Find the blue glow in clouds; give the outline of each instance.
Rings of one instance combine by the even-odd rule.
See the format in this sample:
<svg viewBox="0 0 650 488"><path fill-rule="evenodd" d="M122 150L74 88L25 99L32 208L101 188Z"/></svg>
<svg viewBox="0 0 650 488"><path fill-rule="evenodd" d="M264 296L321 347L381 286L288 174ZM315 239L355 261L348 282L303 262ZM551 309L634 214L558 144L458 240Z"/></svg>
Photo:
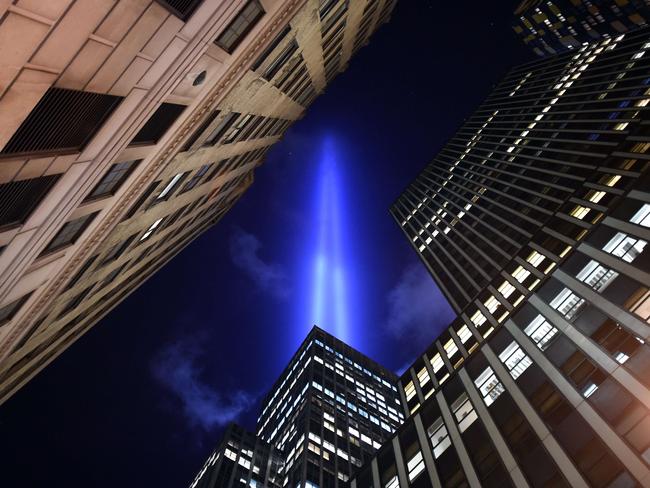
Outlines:
<svg viewBox="0 0 650 488"><path fill-rule="evenodd" d="M349 332L346 287L346 271L344 251L344 230L341 209L341 195L342 183L338 170L336 154L333 141L329 139L324 142L319 171L317 198L317 222L315 227L318 231L313 262L311 286L312 290L311 319L318 326L329 331L343 341L349 341Z"/></svg>

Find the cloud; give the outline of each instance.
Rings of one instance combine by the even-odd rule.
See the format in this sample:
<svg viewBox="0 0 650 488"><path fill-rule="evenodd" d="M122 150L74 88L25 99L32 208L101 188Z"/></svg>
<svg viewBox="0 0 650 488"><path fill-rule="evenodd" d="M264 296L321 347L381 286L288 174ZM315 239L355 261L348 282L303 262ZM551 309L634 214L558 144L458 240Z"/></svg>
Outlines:
<svg viewBox="0 0 650 488"><path fill-rule="evenodd" d="M243 391L235 391L226 395L221 393L201 379L202 368L197 364L204 353L200 346L201 341L196 337L183 339L170 344L164 348L154 357L151 367L154 378L181 402L184 415L192 427L199 427L206 431L233 421L250 408L255 402L254 396Z"/></svg>
<svg viewBox="0 0 650 488"><path fill-rule="evenodd" d="M399 337L425 341L426 345L433 340L453 319L455 315L423 265L418 262L407 267L402 273L398 282L390 291L387 298L388 306L388 313L385 328L391 335Z"/></svg>
<svg viewBox="0 0 650 488"><path fill-rule="evenodd" d="M259 251L261 247L261 243L257 237L240 229L236 229L230 240L230 252L233 263L246 274L260 290L269 293L277 298L284 299L289 297L290 291L286 274L282 267L278 264L265 262L259 256Z"/></svg>

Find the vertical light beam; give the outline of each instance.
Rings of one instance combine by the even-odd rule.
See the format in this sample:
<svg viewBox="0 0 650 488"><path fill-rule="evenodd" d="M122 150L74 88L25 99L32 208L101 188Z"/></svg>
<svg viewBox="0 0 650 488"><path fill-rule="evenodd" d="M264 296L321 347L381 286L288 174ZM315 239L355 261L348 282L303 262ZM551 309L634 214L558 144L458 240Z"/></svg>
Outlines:
<svg viewBox="0 0 650 488"><path fill-rule="evenodd" d="M348 341L348 324L345 280L345 258L343 248L343 231L340 199L341 187L333 141L327 139L323 146L319 170L317 199L318 231L312 275L312 317L316 324L332 332L341 340Z"/></svg>

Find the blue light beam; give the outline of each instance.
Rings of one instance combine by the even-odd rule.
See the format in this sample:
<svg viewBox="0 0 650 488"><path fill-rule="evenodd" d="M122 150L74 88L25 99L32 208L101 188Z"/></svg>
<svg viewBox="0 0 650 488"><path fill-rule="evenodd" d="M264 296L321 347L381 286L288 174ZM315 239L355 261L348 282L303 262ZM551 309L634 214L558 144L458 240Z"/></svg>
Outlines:
<svg viewBox="0 0 650 488"><path fill-rule="evenodd" d="M341 182L339 176L333 141L328 139L324 142L319 171L319 188L317 200L318 232L312 279L312 317L317 325L332 332L341 340L348 341L349 337L346 284L346 276L345 257L343 247L343 227L340 196Z"/></svg>

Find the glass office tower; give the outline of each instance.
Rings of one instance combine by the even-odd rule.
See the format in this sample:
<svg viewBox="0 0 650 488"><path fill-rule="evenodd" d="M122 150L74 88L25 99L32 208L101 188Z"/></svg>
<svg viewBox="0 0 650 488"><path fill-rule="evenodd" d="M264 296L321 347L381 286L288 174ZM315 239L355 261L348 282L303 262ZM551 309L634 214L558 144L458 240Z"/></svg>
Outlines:
<svg viewBox="0 0 650 488"><path fill-rule="evenodd" d="M271 445L263 441L237 424L231 424L227 429L221 444L210 456L190 486L190 488L233 488L252 487L281 488L281 473L284 463L283 454Z"/></svg>
<svg viewBox="0 0 650 488"><path fill-rule="evenodd" d="M281 452L282 464L278 466L279 486L322 488L346 488L350 478L395 431L404 420L402 405L396 385L397 378L394 374L318 327L314 327L291 360L262 403L262 410L257 422L257 444L246 435L249 445L268 445ZM211 461L221 451L217 450L208 461L203 475L199 475L192 488L219 488L231 486L205 481L206 473L218 470ZM241 458L246 464L238 468L243 474L233 475L236 480L250 480L244 475L252 455L247 454ZM232 445L230 451L237 454ZM255 451L250 446L246 451Z"/></svg>
<svg viewBox="0 0 650 488"><path fill-rule="evenodd" d="M516 8L513 29L523 42L539 56L544 56L578 48L585 43L589 43L615 35L622 34L647 25L650 20L650 2L643 0L525 0Z"/></svg>
<svg viewBox="0 0 650 488"><path fill-rule="evenodd" d="M351 488L514 486L629 487L650 485L650 247L650 54L650 33L647 29L584 46L573 52L514 68L394 205L391 213L460 315L401 377L399 384L409 417L399 431L355 477Z"/></svg>

